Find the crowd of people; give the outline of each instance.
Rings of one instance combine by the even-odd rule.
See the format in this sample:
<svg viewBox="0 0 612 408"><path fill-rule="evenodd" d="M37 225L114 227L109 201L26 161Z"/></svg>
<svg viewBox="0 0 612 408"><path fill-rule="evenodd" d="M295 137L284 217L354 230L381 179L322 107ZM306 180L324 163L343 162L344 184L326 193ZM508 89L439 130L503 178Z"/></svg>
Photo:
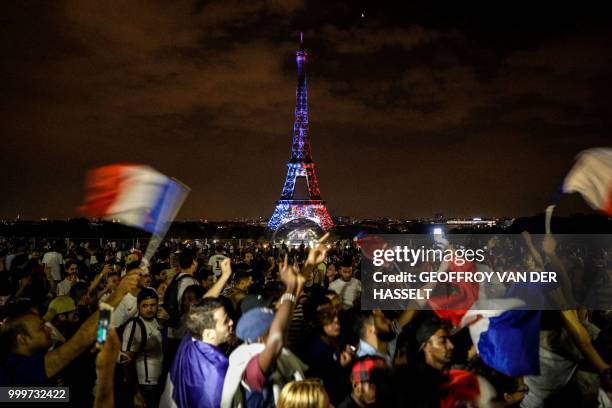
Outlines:
<svg viewBox="0 0 612 408"><path fill-rule="evenodd" d="M202 241L164 241L150 260L142 260L145 248L108 241L26 241L6 238L0 241L0 336L1 344L0 387L69 387L71 405L82 407L342 407L528 407L609 407L612 390L612 317L608 311L569 310L543 311L540 332L540 375L510 377L482 363L468 333L431 311L403 310L393 311L361 310L360 249L351 241L327 242L324 238L318 245L290 247L261 242L225 243ZM526 236L522 263L568 263L568 258L558 255L551 237L540 248ZM100 303L112 307L110 330L103 345L96 345ZM612 277L612 251L603 253L602 266ZM491 256L487 260L493 268L500 259Z"/></svg>

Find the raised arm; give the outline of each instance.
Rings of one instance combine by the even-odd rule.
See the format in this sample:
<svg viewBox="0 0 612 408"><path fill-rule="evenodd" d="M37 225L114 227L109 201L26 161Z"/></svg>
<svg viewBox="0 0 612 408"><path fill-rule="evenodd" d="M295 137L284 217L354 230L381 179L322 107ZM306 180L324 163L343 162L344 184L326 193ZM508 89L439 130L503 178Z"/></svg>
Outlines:
<svg viewBox="0 0 612 408"><path fill-rule="evenodd" d="M286 286L285 294L281 298L279 307L271 324L265 346L264 350L259 355L259 365L263 373L267 375L274 364L284 345L284 339L291 320L295 303L298 284L298 276L297 271L293 266L289 264L287 255L286 254L283 263L280 265L279 274L281 280Z"/></svg>
<svg viewBox="0 0 612 408"><path fill-rule="evenodd" d="M308 252L308 256L302 270L302 275L308 275L313 272L314 268L319 264L325 261L327 255L328 249L325 243L331 234L327 233L318 240L317 246L313 248Z"/></svg>
<svg viewBox="0 0 612 408"><path fill-rule="evenodd" d="M571 283L564 264L556 253L556 242L551 234L547 234L544 238L542 245L543 251L548 257L558 273L558 274L565 299L569 304L574 305L575 303Z"/></svg>
<svg viewBox="0 0 612 408"><path fill-rule="evenodd" d="M117 359L120 349L120 342L115 330L111 330L108 335L107 341L98 355L96 359L96 366L98 373L98 377L99 381L97 387L93 408L112 408L115 406L114 401L114 376Z"/></svg>
<svg viewBox="0 0 612 408"><path fill-rule="evenodd" d="M66 343L54 350L46 353L45 358L45 369L48 379L56 375L80 354L88 348L95 341L97 326L100 312L96 312L85 321L78 330ZM118 305L127 292L136 288L139 278L140 270L134 270L124 277L114 293L110 297L106 303L114 307Z"/></svg>
<svg viewBox="0 0 612 408"><path fill-rule="evenodd" d="M528 249L536 264L536 267L543 271L544 268L544 261L541 255L536 248L528 231L523 231L521 235L523 236L525 242Z"/></svg>
<svg viewBox="0 0 612 408"><path fill-rule="evenodd" d="M220 264L222 272L220 277L210 289L205 293L204 298L209 297L218 297L226 285L228 281L232 274L231 263L230 258L225 258Z"/></svg>
<svg viewBox="0 0 612 408"><path fill-rule="evenodd" d="M592 344L591 339L587 331L579 319L576 310L563 310L561 313L566 328L576 346L585 358L598 373L603 376L606 370L610 370L610 364L604 361Z"/></svg>
<svg viewBox="0 0 612 408"><path fill-rule="evenodd" d="M99 284L102 279L103 278L109 274L112 270L112 266L108 264L105 264L101 272L94 278L90 286L89 287L88 292L89 294L93 293Z"/></svg>

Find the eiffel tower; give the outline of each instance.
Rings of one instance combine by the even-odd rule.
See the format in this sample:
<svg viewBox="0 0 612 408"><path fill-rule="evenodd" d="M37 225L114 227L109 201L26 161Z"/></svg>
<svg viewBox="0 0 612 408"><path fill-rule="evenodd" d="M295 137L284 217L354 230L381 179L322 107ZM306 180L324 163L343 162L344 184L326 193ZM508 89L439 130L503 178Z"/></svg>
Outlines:
<svg viewBox="0 0 612 408"><path fill-rule="evenodd" d="M290 222L309 221L313 222L326 231L333 227L333 223L327 209L325 201L322 200L315 171L315 165L312 158L310 145L306 72L306 66L308 58L308 54L303 45L303 33L300 33L300 47L296 54L296 58L298 78L296 97L295 119L293 133L291 157L287 165L288 169L280 200L276 201L276 207L273 214L268 223L268 228L276 231L282 226Z"/></svg>

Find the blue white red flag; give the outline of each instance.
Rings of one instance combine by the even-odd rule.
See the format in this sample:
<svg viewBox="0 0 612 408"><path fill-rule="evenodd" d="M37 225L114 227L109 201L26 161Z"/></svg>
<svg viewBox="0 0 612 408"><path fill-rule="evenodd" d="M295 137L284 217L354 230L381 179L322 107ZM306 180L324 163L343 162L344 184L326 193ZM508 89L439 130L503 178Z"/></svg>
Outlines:
<svg viewBox="0 0 612 408"><path fill-rule="evenodd" d="M121 223L142 229L153 234L163 235L178 212L189 192L189 188L177 180L170 178L148 166L129 164L113 164L91 170L87 175L85 201L80 209L83 213L91 217L109 220L117 220Z"/></svg>
<svg viewBox="0 0 612 408"><path fill-rule="evenodd" d="M219 348L210 344L194 340L191 335L184 335L167 377L166 385L159 404L160 408L216 408L220 406L224 381L229 364L228 359Z"/></svg>
<svg viewBox="0 0 612 408"><path fill-rule="evenodd" d="M462 319L461 326L469 326L469 330L473 343L476 347L481 358L484 363L507 376L539 375L539 340L541 311L532 310L517 310L524 306L524 301L513 298L477 301Z"/></svg>
<svg viewBox="0 0 612 408"><path fill-rule="evenodd" d="M592 208L600 210L612 216L612 149L608 148L594 148L580 152L574 165L565 178L562 189L564 193L570 193L579 192Z"/></svg>

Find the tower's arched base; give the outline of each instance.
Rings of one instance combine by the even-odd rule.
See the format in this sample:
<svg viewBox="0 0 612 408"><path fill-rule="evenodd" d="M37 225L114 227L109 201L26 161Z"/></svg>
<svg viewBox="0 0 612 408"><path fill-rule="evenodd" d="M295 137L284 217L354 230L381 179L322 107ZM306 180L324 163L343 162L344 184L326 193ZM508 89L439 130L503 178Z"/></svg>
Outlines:
<svg viewBox="0 0 612 408"><path fill-rule="evenodd" d="M309 220L318 225L323 231L327 231L333 227L333 222L327 210L325 201L319 200L278 200L277 204L274 212L268 223L268 228L275 231L281 226L295 220L304 219Z"/></svg>

